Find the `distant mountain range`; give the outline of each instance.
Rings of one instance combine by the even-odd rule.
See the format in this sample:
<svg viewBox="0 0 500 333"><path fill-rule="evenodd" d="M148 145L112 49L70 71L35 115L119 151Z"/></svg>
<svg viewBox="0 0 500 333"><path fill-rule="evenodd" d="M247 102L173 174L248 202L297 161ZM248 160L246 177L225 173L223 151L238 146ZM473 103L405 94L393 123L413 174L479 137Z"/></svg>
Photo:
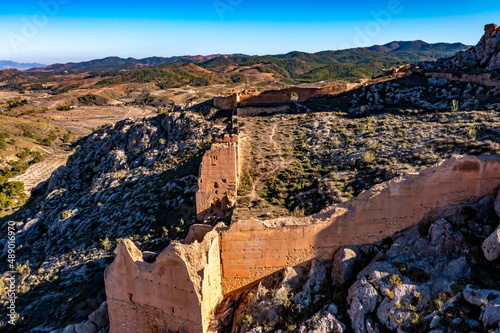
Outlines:
<svg viewBox="0 0 500 333"><path fill-rule="evenodd" d="M21 90L20 83L35 82L33 78L24 77L27 75L41 78L48 75L59 74L89 73L89 77L99 77L103 79L97 84L109 85L133 82L138 83L155 82L164 88L179 87L185 85L199 86L237 82L247 82L244 73L234 69L240 67L245 67L272 74L274 78L289 84L327 80L342 80L354 82L359 79L370 78L381 74L383 69L391 68L406 64L419 63L452 56L458 51L465 50L470 46L460 43L442 43L430 44L420 40L414 41L396 41L382 45L376 45L369 47L311 53L295 51L285 54L257 56L238 54L217 54L205 56L151 57L142 59L110 57L77 63L55 64L43 67L34 68L22 73L0 73L0 79L5 80L3 84L14 84Z"/></svg>
<svg viewBox="0 0 500 333"><path fill-rule="evenodd" d="M38 63L19 63L11 61L4 60L0 60L0 70L10 69L27 70L34 68L38 68L46 66L46 65Z"/></svg>
<svg viewBox="0 0 500 333"><path fill-rule="evenodd" d="M296 51L285 54L277 55L255 56L240 54L217 54L202 56L149 57L143 59L111 57L76 63L54 64L47 66L39 64L18 64L19 66L24 65L23 69L32 68L32 71L94 71L102 69L134 68L154 66L176 63L194 63L199 64L203 67L210 67L224 65L250 63L272 59L288 60L293 59L330 66L332 61L342 63L357 59L366 61L378 58L383 54L385 59L390 61L396 59L406 61L431 61L443 56L450 56L461 50L468 49L470 46L460 43L440 43L430 44L420 40L415 41L396 41L382 45L376 45L371 47L313 53L300 52ZM19 68L12 65L4 68ZM0 66L4 65L0 61Z"/></svg>
<svg viewBox="0 0 500 333"><path fill-rule="evenodd" d="M40 66L43 68L35 68L34 71L70 71L77 70L82 71L104 69L130 68L154 66L175 63L201 63L216 58L224 58L240 56L245 56L240 54L231 54L227 55L223 54L213 54L215 55L201 56L202 55L192 56L158 57L150 57L142 59L113 57L109 57L83 62L77 63L55 64L47 66Z"/></svg>

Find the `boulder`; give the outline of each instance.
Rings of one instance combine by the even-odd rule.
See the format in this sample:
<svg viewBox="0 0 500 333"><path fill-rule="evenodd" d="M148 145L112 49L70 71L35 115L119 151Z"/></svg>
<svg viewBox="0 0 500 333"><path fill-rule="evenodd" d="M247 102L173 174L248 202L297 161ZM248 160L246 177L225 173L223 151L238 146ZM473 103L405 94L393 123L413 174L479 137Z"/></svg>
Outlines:
<svg viewBox="0 0 500 333"><path fill-rule="evenodd" d="M497 215L498 216L500 217L500 191L497 196L494 204L494 208Z"/></svg>
<svg viewBox="0 0 500 333"><path fill-rule="evenodd" d="M74 328L75 332L76 333L95 333L98 331L98 327L96 326L92 323L88 321L86 321L79 324L76 324Z"/></svg>
<svg viewBox="0 0 500 333"><path fill-rule="evenodd" d="M347 300L350 306L348 310L348 313L351 319L352 327L356 333L365 332L365 315L375 310L380 297L376 289L363 278L352 285L349 290Z"/></svg>
<svg viewBox="0 0 500 333"><path fill-rule="evenodd" d="M334 284L342 284L346 282L351 278L354 273L355 264L360 260L361 256L359 251L357 247L343 247L335 253L333 260L331 277Z"/></svg>
<svg viewBox="0 0 500 333"><path fill-rule="evenodd" d="M485 33L486 34L490 34L497 29L498 29L498 25L494 24L487 24L484 29Z"/></svg>
<svg viewBox="0 0 500 333"><path fill-rule="evenodd" d="M66 327L63 332L66 333L75 333L75 325L70 325Z"/></svg>
<svg viewBox="0 0 500 333"><path fill-rule="evenodd" d="M308 275L308 279L304 286L303 290L300 293L296 294L293 300L297 304L302 308L306 308L313 302L314 302L321 287L326 278L326 268L323 262L317 259L313 259L311 263L311 268Z"/></svg>
<svg viewBox="0 0 500 333"><path fill-rule="evenodd" d="M487 260L492 261L497 260L500 256L500 226L483 242L482 247L483 253Z"/></svg>
<svg viewBox="0 0 500 333"><path fill-rule="evenodd" d="M100 305L99 309L98 309L91 314L89 315L88 319L93 323L99 327L102 328L106 327L109 323L108 309L107 302L105 302Z"/></svg>

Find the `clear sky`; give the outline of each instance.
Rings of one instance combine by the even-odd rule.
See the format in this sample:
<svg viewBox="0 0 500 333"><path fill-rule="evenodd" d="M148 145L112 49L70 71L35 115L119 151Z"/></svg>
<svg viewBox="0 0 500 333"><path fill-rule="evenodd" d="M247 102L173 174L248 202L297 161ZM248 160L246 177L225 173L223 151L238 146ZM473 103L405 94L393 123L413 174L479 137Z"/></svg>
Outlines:
<svg viewBox="0 0 500 333"><path fill-rule="evenodd" d="M0 60L11 60L19 62L38 62L49 64L57 62L82 61L112 56L143 58L151 56L204 55L219 53L270 54L284 53L295 50L313 52L386 43L395 40L412 40L419 39L429 42L461 42L474 45L483 33L483 25L489 23L500 23L500 7L497 0L440 0L372 0L343 1L249 0L68 0L18 0L0 2Z"/></svg>

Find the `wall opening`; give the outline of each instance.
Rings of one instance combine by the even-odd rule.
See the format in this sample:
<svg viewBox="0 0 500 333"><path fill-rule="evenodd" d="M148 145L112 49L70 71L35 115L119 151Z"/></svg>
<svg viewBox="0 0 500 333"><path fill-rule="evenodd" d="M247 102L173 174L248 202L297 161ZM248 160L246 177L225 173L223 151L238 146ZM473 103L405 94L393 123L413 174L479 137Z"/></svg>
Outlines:
<svg viewBox="0 0 500 333"><path fill-rule="evenodd" d="M299 100L299 96L297 92L292 92L291 95L290 100L294 101L298 101Z"/></svg>
<svg viewBox="0 0 500 333"><path fill-rule="evenodd" d="M211 203L210 212L212 214L218 217L223 217L225 216L224 212L222 208L222 201L218 198L214 198Z"/></svg>

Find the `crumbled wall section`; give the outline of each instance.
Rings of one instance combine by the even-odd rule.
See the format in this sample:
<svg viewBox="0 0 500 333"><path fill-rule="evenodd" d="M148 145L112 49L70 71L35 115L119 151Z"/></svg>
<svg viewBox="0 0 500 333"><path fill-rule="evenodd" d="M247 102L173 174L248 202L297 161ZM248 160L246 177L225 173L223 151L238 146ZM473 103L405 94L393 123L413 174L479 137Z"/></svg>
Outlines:
<svg viewBox="0 0 500 333"><path fill-rule="evenodd" d="M220 248L218 230L219 226L207 233L205 226L193 226L187 239L193 240L192 244L173 243L162 252L154 263L143 262L142 254L130 240L125 240L118 246L117 255L114 261L105 271L105 280L111 331L123 333L148 332L160 333L168 330L176 332L209 332L213 311L220 300L221 294Z"/></svg>
<svg viewBox="0 0 500 333"><path fill-rule="evenodd" d="M222 140L212 146L210 150L204 155L200 168L198 184L198 190L196 194L196 203L197 217L198 221L203 222L209 215L215 215L224 219L227 212L231 211L236 202L239 173L239 154L238 137L234 135L232 136L227 136Z"/></svg>
<svg viewBox="0 0 500 333"><path fill-rule="evenodd" d="M227 294L258 280L285 267L292 267L316 258L330 259L338 248L344 245L358 245L372 243L417 224L438 208L477 200L487 195L500 186L500 156L487 156L483 157L467 157L450 159L417 174L413 174L378 185L363 193L354 200L333 206L315 215L299 219L284 218L267 221L250 220L233 223L229 229L221 233L221 257L223 265L222 292Z"/></svg>
<svg viewBox="0 0 500 333"><path fill-rule="evenodd" d="M319 88L310 88L294 87L278 90L270 90L260 93L255 90L243 90L228 96L223 96L214 98L214 103L215 107L225 110L231 110L237 108L238 106L242 106L266 103L281 103L295 100L300 101L304 101L313 98L331 95L336 95L354 88L358 86L357 84L343 83L343 82Z"/></svg>
<svg viewBox="0 0 500 333"><path fill-rule="evenodd" d="M476 157L466 156L447 160L420 172L377 185L349 202L334 205L315 215L303 218L282 218L268 221L250 220L234 222L229 228L220 223L212 230L206 226L193 226L184 243L173 243L159 255L155 263L147 263L142 260L142 253L127 239L118 247L116 260L106 269L105 279L111 327L111 332L159 332L165 329L193 333L214 331L214 311L223 295L231 293L283 268L300 265L314 258L330 259L338 248L345 245L358 245L376 242L428 219L438 217L455 205L477 201L500 187L500 155ZM226 137L226 144L233 143Z"/></svg>

